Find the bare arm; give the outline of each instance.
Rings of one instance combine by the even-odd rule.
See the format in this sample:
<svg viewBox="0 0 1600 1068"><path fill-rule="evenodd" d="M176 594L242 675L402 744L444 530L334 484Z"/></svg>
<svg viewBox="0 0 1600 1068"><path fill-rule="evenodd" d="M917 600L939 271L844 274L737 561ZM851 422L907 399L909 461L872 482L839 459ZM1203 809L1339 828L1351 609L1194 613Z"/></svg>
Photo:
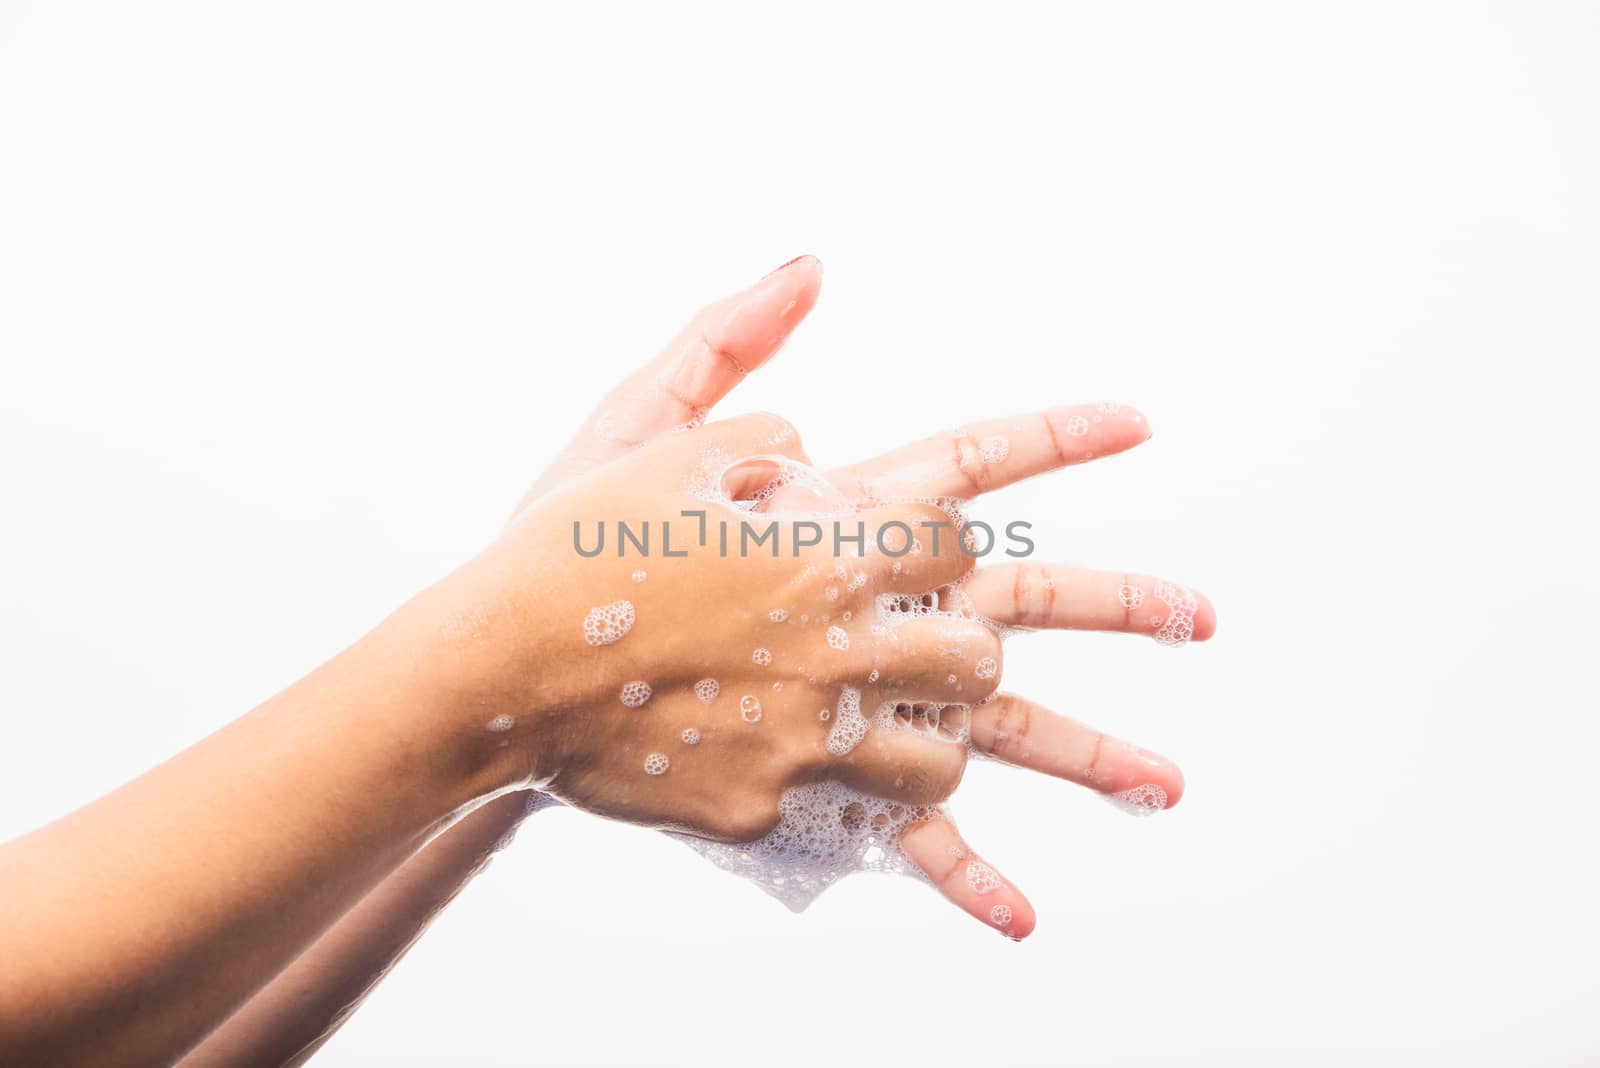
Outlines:
<svg viewBox="0 0 1600 1068"><path fill-rule="evenodd" d="M534 795L520 790L485 803L411 858L181 1062L183 1068L224 1068L240 1064L291 1065L303 1063L325 1043L423 933L430 921L485 867L495 851L520 824Z"/></svg>
<svg viewBox="0 0 1600 1068"><path fill-rule="evenodd" d="M324 1042L420 934L422 928L479 869L495 842L520 818L521 806L503 800L468 818L416 856L194 1053L185 1064L296 1063ZM741 377L733 370L761 367L812 306L821 277L816 262L802 257L741 294L708 307L661 354L606 397L575 440L536 484L525 503L619 455L634 441L650 440L679 426L687 413L711 408ZM1003 698L972 724L977 747L1114 795L1131 785L1155 781L1168 805L1182 793L1181 777L1168 761L1105 737L1016 698ZM955 442L937 438L830 475L834 484L857 496L874 491L909 496L970 492L968 468L948 465L949 459L994 442L1014 443L1015 461L993 474L1000 484L1074 461L1074 453L1061 447L1054 430L1102 421L1100 410L1074 411L993 422L959 432ZM1138 581L1155 587L1159 580L1044 566L1014 579L1005 567L985 574L973 586L985 613L1020 624L1077 629L1141 629L1124 608L1126 583ZM973 899L961 879L951 880L951 857L970 853L951 825L938 819L906 832L906 853L956 902L986 922L993 922L991 902ZM1208 637L1215 620L1207 604L1196 619L1196 637ZM1135 418L1133 436L1111 442L1114 451L1143 438ZM1058 584L1068 611L1049 612ZM1043 590L1044 606L1032 601Z"/></svg>
<svg viewBox="0 0 1600 1068"><path fill-rule="evenodd" d="M793 312L816 279L779 271L742 296L707 309L672 349L616 392L527 500L507 533L489 550L286 693L103 801L0 850L11 910L0 918L0 942L17 951L0 963L0 1058L167 1063L233 1017L196 1056L279 1064L310 1053L470 877L521 807L494 801L418 857L417 849L480 800L532 786L599 814L731 842L753 842L778 829L786 791L828 779L906 821L903 853L960 907L1014 939L1033 930L1032 906L963 843L936 806L958 783L970 747L1117 796L1132 793L1143 812L1175 803L1182 781L1171 763L995 690L1001 657L996 628L1015 625L1145 632L1167 642L1207 636L1215 618L1201 597L1157 581L1155 595L1172 614L1131 614L1132 576L1027 564L972 573L973 558L951 547L903 560L884 551L883 530L949 526L942 509L880 500L965 495L1132 447L1149 436L1141 415L1114 405L1061 409L954 432L832 475L833 494L873 531L843 593L829 582L846 566L820 548L782 560L680 551L632 573L623 558L575 558L569 532L607 515L664 519L707 505L724 521L741 521L777 463L808 466L792 426L764 415L661 438L650 409L690 422L782 341L751 309L759 301ZM889 710L926 704L961 709L960 729L936 737L915 723L834 737L827 706ZM920 604L965 585L967 609L873 625L879 589ZM855 804L829 810L848 835L878 833L850 816ZM735 341L743 335L756 357L746 364ZM237 1010L276 975L255 1006Z"/></svg>
<svg viewBox="0 0 1600 1068"><path fill-rule="evenodd" d="M215 1065L301 1063L325 1043L422 934L427 925L484 866L499 842L519 825L534 794L519 793L492 801L464 818L412 857L184 1059L185 1068ZM633 443L656 438L711 408L743 378L739 370L755 370L772 357L813 306L822 280L819 263L803 256L783 266L748 289L707 307L655 358L622 383L597 407L576 439L552 463L523 500L524 507L556 487L625 452Z"/></svg>
<svg viewBox="0 0 1600 1068"><path fill-rule="evenodd" d="M7 898L0 925L0 1063L171 1063L293 959L463 807L531 774L523 751L496 747L485 735L472 698L454 680L461 663L432 640L427 593L344 653L249 714L101 800L0 848L0 882Z"/></svg>

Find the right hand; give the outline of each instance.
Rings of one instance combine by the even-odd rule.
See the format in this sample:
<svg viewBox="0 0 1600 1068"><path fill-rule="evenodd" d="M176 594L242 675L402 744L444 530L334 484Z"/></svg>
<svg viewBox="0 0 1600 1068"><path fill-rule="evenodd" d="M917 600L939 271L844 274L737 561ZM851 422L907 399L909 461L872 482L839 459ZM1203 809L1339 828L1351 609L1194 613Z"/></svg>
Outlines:
<svg viewBox="0 0 1600 1068"><path fill-rule="evenodd" d="M787 787L828 777L910 806L939 803L955 788L965 763L964 734L953 738L896 733L857 748L876 709L894 701L977 704L993 694L1002 653L996 632L978 621L933 615L882 623L875 600L886 592L920 598L961 581L973 563L956 545L947 514L927 504L884 505L840 520L849 535L864 524L864 556L851 543L836 557L830 520L821 544L795 550L792 526L779 520L777 557L767 545L740 554L741 522L752 517L758 533L768 520L726 503L691 495L685 488L732 465L727 488L737 497L766 485L773 461L743 459L774 456L809 465L792 427L776 417L757 414L667 436L576 479L527 507L476 568L479 588L493 591L489 617L502 622L487 639L501 646L500 675L489 687L504 697L486 710L511 717L509 740L531 742L529 773L535 786L570 804L613 818L735 841L756 839L777 825L779 797ZM616 556L617 521L650 531L651 556ZM575 523L591 548L601 523L607 530L606 551L586 559L573 546ZM912 531L922 549L894 558L879 550L878 527L892 522L881 543L898 554ZM707 544L698 544L699 520L682 512L707 512ZM674 556L663 555L663 523L670 525ZM927 524L945 524L937 552ZM721 554L719 524L729 531L729 552Z"/></svg>
<svg viewBox="0 0 1600 1068"><path fill-rule="evenodd" d="M749 290L705 308L673 343L611 393L529 493L524 508L564 484L699 417L774 353L813 305L820 283L820 266L804 256L768 276ZM1121 452L1149 436L1142 417L1128 409L1103 419L1100 407L1082 406L982 424L828 474L850 501L866 507L876 497L972 496L1059 467ZM1006 761L1079 783L1112 797L1138 790L1137 812L1147 813L1152 796L1169 808L1183 795L1183 777L1171 761L1070 720L1021 697L1000 693L974 711L968 727L973 748ZM989 618L1012 626L1158 633L1160 613L1128 609L1128 590L1155 590L1169 585L1151 577L1028 562L978 570L965 585L974 607ZM975 895L964 875L977 858L947 819L937 818L911 827L901 838L904 850L951 900L982 921L1019 938L1033 929L1033 910L1014 888L1004 886L1000 898ZM704 832L745 837L771 822L768 790L758 787L740 808L741 819L704 822ZM816 774L813 736L783 760L763 760L767 788L793 774ZM587 787L605 810L609 788L634 785L633 767L618 767L622 777L608 782L601 760L577 778L579 804ZM867 750L904 746L905 736L872 736L831 773L843 775L868 764ZM1010 458L999 466L974 463L979 446L997 435L1010 436ZM1204 641L1215 629L1215 613L1204 597L1196 594L1192 637ZM938 770L958 746L925 751ZM1012 918L1005 926L994 919L1002 897ZM923 782L955 783L942 771ZM745 734L743 745L771 735ZM1093 424L1088 435L1078 436L1084 422ZM578 717L566 717L567 735Z"/></svg>

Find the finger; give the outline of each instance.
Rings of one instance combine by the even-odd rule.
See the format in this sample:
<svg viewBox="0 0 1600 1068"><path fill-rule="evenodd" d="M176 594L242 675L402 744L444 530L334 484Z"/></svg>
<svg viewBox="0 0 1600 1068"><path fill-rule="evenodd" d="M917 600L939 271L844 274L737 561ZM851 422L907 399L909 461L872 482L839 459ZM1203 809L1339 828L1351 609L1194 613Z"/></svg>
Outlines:
<svg viewBox="0 0 1600 1068"><path fill-rule="evenodd" d="M1073 406L983 423L934 436L876 458L832 471L828 479L858 501L947 496L969 498L1059 468L1124 451L1150 438L1149 425L1139 411L1119 404Z"/></svg>
<svg viewBox="0 0 1600 1068"><path fill-rule="evenodd" d="M1001 643L993 629L979 622L942 616L915 615L908 619L875 628L859 639L870 656L867 685L877 687L873 695L886 702L911 699L975 704L988 698L995 690L1002 663ZM881 618L894 618L887 611Z"/></svg>
<svg viewBox="0 0 1600 1068"><path fill-rule="evenodd" d="M856 519L862 526L864 554L860 562L867 579L859 588L865 597L887 592L920 594L959 582L972 571L976 558L962 551L949 514L929 504L895 504L870 508Z"/></svg>
<svg viewBox="0 0 1600 1068"><path fill-rule="evenodd" d="M775 270L748 290L705 309L662 356L650 383L659 393L677 400L690 414L715 404L747 374L771 358L814 305L821 283L821 262L812 256L800 256Z"/></svg>
<svg viewBox="0 0 1600 1068"><path fill-rule="evenodd" d="M744 291L708 306L654 359L625 380L602 400L572 441L538 481L523 502L672 428L695 424L748 373L768 361L814 305L821 285L821 263L814 257L802 256L780 267Z"/></svg>
<svg viewBox="0 0 1600 1068"><path fill-rule="evenodd" d="M732 500L753 502L758 512L765 515L800 514L804 515L837 514L848 511L851 505L816 469L783 456L751 457L736 463L723 472L722 487Z"/></svg>
<svg viewBox="0 0 1600 1068"><path fill-rule="evenodd" d="M953 824L942 815L927 821L913 824L902 832L900 845L907 858L918 867L946 898L981 922L1018 942L1032 933L1036 924L1036 915L1028 899L966 845Z"/></svg>
<svg viewBox="0 0 1600 1068"><path fill-rule="evenodd" d="M777 458L805 467L809 467L810 461L801 444L797 429L787 420L773 413L757 412L707 424L681 436L681 442L663 446L680 449L687 454L715 459L721 457L726 470L731 470L750 458L769 460Z"/></svg>
<svg viewBox="0 0 1600 1068"><path fill-rule="evenodd" d="M849 731L849 722L841 716L831 723L827 746L835 761L828 773L830 777L869 794L913 806L938 804L950 796L959 784L966 765L967 751L964 745L930 735L917 728L886 730L871 729L841 756L837 751L841 733Z"/></svg>
<svg viewBox="0 0 1600 1068"><path fill-rule="evenodd" d="M1115 738L1011 694L1001 694L972 710L970 729L973 747L1004 762L1088 786L1135 814L1148 815L1176 805L1184 792L1182 771L1171 760Z"/></svg>
<svg viewBox="0 0 1600 1068"><path fill-rule="evenodd" d="M1091 570L1055 564L1018 563L977 570L963 587L979 615L1010 626L1119 632L1150 635L1163 644L1180 645L1189 640L1207 640L1216 632L1217 614L1207 597L1171 582L1146 575Z"/></svg>

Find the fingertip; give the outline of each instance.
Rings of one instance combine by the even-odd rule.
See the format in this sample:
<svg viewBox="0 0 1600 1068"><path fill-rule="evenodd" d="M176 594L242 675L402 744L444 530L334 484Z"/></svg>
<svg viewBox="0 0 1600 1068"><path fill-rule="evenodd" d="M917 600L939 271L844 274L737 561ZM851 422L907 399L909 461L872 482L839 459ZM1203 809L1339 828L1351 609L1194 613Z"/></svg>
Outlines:
<svg viewBox="0 0 1600 1068"><path fill-rule="evenodd" d="M1130 429L1130 433L1137 435L1138 439L1134 444L1141 444L1153 437L1153 429L1148 419L1141 410L1127 405L1101 405L1114 410L1122 417Z"/></svg>
<svg viewBox="0 0 1600 1068"><path fill-rule="evenodd" d="M1050 430L1056 461L1052 466L1081 463L1120 453L1136 447L1151 438L1150 424L1142 412L1130 406L1111 402L1102 402L1090 405L1077 405L1052 410L1044 416Z"/></svg>
<svg viewBox="0 0 1600 1068"><path fill-rule="evenodd" d="M747 304L764 308L782 331L792 330L809 313L819 295L822 277L822 263L817 257L808 254L797 257L766 275L753 287L752 298Z"/></svg>
<svg viewBox="0 0 1600 1068"><path fill-rule="evenodd" d="M1192 641L1208 641L1216 632L1218 620L1216 609L1207 597L1197 591L1193 591L1197 602L1193 623Z"/></svg>
<svg viewBox="0 0 1600 1068"><path fill-rule="evenodd" d="M1181 769L1176 764L1169 763L1169 775L1166 788L1167 796L1164 810L1169 810L1177 805L1185 793L1185 778Z"/></svg>
<svg viewBox="0 0 1600 1068"><path fill-rule="evenodd" d="M820 290L821 264L815 257L802 256L771 272L742 292L714 306L702 334L713 355L730 364L737 376L760 367L773 356L814 306Z"/></svg>
<svg viewBox="0 0 1600 1068"><path fill-rule="evenodd" d="M1095 784L1113 804L1131 814L1145 816L1169 809L1177 804L1186 789L1182 769L1168 757L1132 743L1120 741L1106 748L1106 773L1103 781Z"/></svg>
<svg viewBox="0 0 1600 1068"><path fill-rule="evenodd" d="M1036 914L1030 902L1016 888L1008 887L999 900L986 903L980 902L974 910L980 919L1011 941L1022 941L1031 935L1036 927Z"/></svg>
<svg viewBox="0 0 1600 1068"><path fill-rule="evenodd" d="M771 271L766 277L770 277L790 270L805 271L820 276L822 268L821 260L813 254L801 254L788 261Z"/></svg>

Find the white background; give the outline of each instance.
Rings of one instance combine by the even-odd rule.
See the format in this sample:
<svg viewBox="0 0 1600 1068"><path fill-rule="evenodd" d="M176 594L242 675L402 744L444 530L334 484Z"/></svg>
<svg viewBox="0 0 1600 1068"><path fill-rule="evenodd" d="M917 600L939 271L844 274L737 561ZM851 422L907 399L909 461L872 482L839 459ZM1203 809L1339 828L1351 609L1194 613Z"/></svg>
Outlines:
<svg viewBox="0 0 1600 1068"><path fill-rule="evenodd" d="M1172 814L1136 823L1072 786L992 766L974 768L955 801L965 832L1032 896L1042 920L1029 943L1009 944L904 879L855 878L799 918L665 838L564 811L543 814L445 916L320 1058L326 1064L879 1063L1568 1064L1599 1058L1594 771L1596 742L1595 398L1600 21L1593 7L1214 4L939 8L298 4L0 4L0 839L41 824L150 766L282 687L493 536L510 505L600 392L667 339L697 307L803 251L822 256L828 275L813 321L723 409L783 411L823 464L855 459L940 427L1059 402L1117 399L1142 406L1157 436L1137 452L1005 492L978 515L1033 518L1043 552L1070 561L1170 575L1207 591L1221 608L1219 637L1178 652L1119 637L1029 635L1008 649L1007 686L1179 758L1190 793Z"/></svg>

